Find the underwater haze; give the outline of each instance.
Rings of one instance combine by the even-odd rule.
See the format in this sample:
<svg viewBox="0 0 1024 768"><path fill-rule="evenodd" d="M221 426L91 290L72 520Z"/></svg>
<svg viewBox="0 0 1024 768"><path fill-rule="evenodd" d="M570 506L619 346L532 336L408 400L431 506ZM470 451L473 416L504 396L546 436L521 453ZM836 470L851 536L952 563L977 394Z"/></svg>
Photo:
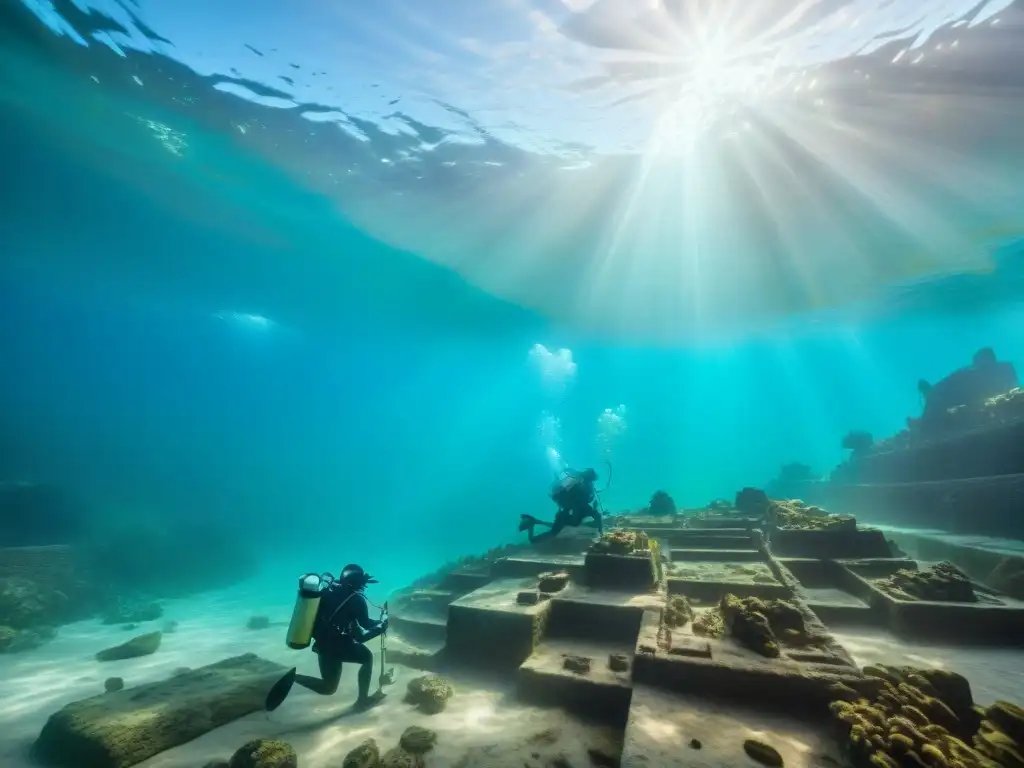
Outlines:
<svg viewBox="0 0 1024 768"><path fill-rule="evenodd" d="M666 491L680 510L699 510L746 487L765 487L794 461L823 481L849 455L843 437L860 429L880 438L902 432L923 407L919 380L936 383L990 346L1001 360L1024 363L1024 4L1008 0L380 0L373 2L251 0L0 0L0 480L3 499L0 548L88 544L107 583L138 587L131 599L200 600L177 632L229 609L287 621L298 575L360 564L376 578L379 600L454 561L525 540L519 516L552 517L551 483L566 469L595 468L605 517L647 507L655 491ZM70 627L38 652L69 659L107 636L68 617ZM0 759L20 760L39 715L18 713L18 736ZM46 713L74 698L52 686ZM208 590L238 589L225 609ZM31 687L6 692L30 700Z"/></svg>

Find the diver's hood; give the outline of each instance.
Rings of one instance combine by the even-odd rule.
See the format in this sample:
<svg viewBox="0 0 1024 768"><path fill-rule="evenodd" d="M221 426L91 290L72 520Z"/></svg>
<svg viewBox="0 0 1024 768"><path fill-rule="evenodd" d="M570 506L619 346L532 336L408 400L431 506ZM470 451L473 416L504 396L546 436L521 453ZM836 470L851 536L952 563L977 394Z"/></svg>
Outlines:
<svg viewBox="0 0 1024 768"><path fill-rule="evenodd" d="M354 586L359 586L380 583L358 565L349 565L344 568L339 577L340 582Z"/></svg>

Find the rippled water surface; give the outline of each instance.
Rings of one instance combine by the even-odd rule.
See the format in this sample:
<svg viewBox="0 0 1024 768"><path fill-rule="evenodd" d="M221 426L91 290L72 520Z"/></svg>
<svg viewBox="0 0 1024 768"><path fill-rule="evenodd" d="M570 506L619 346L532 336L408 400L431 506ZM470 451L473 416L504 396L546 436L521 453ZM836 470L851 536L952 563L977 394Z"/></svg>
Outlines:
<svg viewBox="0 0 1024 768"><path fill-rule="evenodd" d="M1013 245L1024 229L1024 137L1019 128L1024 108L1024 10L1008 0L762 0L383 0L373 3L198 0L3 0L0 105L28 133L55 141L75 158L131 184L191 221L282 248L302 241L298 263L339 261L334 221L347 221L371 237L456 271L473 286L560 321L605 333L654 338L689 337L851 308L947 311L1020 296ZM180 257L179 280L194 286L209 275L209 260ZM298 282L267 289L286 304L303 303Z"/></svg>

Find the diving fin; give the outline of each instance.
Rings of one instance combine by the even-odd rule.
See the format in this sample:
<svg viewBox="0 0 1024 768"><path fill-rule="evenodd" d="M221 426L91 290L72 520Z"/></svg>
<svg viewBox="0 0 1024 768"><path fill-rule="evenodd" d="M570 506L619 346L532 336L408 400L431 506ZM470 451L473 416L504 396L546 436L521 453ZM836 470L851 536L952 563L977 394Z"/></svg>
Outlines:
<svg viewBox="0 0 1024 768"><path fill-rule="evenodd" d="M265 705L265 709L269 712L273 711L281 705L287 697L295 682L297 669L292 667L271 689L266 698Z"/></svg>
<svg viewBox="0 0 1024 768"><path fill-rule="evenodd" d="M521 532L529 530L535 526L536 522L536 518L532 516L528 515L521 515L521 518L518 530Z"/></svg>

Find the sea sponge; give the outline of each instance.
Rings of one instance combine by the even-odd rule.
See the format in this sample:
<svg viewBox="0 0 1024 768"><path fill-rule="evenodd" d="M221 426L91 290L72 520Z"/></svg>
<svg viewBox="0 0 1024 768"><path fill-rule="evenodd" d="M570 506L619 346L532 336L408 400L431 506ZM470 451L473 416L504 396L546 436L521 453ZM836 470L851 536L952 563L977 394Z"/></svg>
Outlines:
<svg viewBox="0 0 1024 768"><path fill-rule="evenodd" d="M673 595L668 601L664 613L664 622L666 627L674 629L684 627L688 623L693 620L694 616L693 609L686 597L681 595Z"/></svg>
<svg viewBox="0 0 1024 768"><path fill-rule="evenodd" d="M732 637L745 646L768 658L774 658L780 655L779 645L766 616L756 608L760 606L752 601L744 601L732 594L727 594L722 598L719 607L725 626Z"/></svg>
<svg viewBox="0 0 1024 768"><path fill-rule="evenodd" d="M808 505L800 500L787 500L785 501L772 501L768 506L767 515L768 523L783 530L856 531L856 520L853 516L839 515L833 515L819 507Z"/></svg>
<svg viewBox="0 0 1024 768"><path fill-rule="evenodd" d="M723 636L726 631L722 615L717 609L703 612L695 617L692 622L692 629L695 635L703 637L718 638Z"/></svg>
<svg viewBox="0 0 1024 768"><path fill-rule="evenodd" d="M139 657L153 654L159 649L162 638L162 633L158 631L136 637L120 645L101 650L94 655L99 662L106 662Z"/></svg>
<svg viewBox="0 0 1024 768"><path fill-rule="evenodd" d="M229 768L297 768L298 764L297 754L290 744L282 741L265 739L257 739L247 743L237 750L229 761Z"/></svg>
<svg viewBox="0 0 1024 768"><path fill-rule="evenodd" d="M599 540L591 546L590 551L601 554L610 554L627 555L640 548L637 533L629 530L613 530L602 535Z"/></svg>
<svg viewBox="0 0 1024 768"><path fill-rule="evenodd" d="M360 744L350 751L344 758L342 762L342 768L377 768L381 761L381 754L378 745L374 739L370 738Z"/></svg>
<svg viewBox="0 0 1024 768"><path fill-rule="evenodd" d="M956 602L974 602L978 600L969 577L955 565L949 562L941 562L929 568L919 570L901 569L888 578L875 580L875 584L880 590L897 599L910 601L917 600Z"/></svg>
<svg viewBox="0 0 1024 768"><path fill-rule="evenodd" d="M413 679L408 684L405 702L416 705L425 714L437 714L445 709L448 701L454 694L453 686L443 677L438 675L426 675Z"/></svg>

